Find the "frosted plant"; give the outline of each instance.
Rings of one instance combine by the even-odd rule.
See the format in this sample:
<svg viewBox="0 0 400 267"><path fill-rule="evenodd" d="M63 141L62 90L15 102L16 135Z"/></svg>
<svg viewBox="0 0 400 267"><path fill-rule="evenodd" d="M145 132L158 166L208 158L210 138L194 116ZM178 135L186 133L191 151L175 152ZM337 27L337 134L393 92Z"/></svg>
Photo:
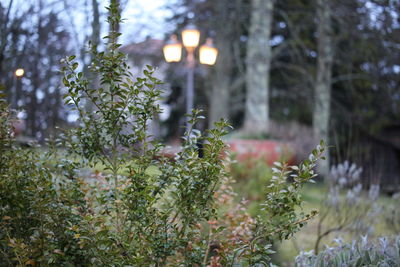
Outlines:
<svg viewBox="0 0 400 267"><path fill-rule="evenodd" d="M354 163L350 164L347 160L345 162L332 167L330 173L330 179L333 183L337 184L342 188L359 182L361 174L363 169L360 167L356 167L358 166Z"/></svg>
<svg viewBox="0 0 400 267"><path fill-rule="evenodd" d="M295 266L300 267L329 266L333 267L352 266L400 266L400 236L397 237L391 240L385 237L379 238L377 243L368 240L367 236L361 236L360 240L352 240L351 243L345 243L340 239L336 239L337 246L324 248L326 249L318 254L314 254L313 251L305 252L301 252L295 259Z"/></svg>
<svg viewBox="0 0 400 267"><path fill-rule="evenodd" d="M380 211L376 201L379 196L380 189L379 185L372 185L368 192L363 191L361 180L363 168L358 166L354 163L350 163L348 160L331 168L330 175L328 179L328 196L321 209L321 213L318 224L317 237L314 250L318 253L319 246L322 239L332 233L336 232L347 231L356 235L365 234L372 234L374 230L373 226L375 218L377 218Z"/></svg>

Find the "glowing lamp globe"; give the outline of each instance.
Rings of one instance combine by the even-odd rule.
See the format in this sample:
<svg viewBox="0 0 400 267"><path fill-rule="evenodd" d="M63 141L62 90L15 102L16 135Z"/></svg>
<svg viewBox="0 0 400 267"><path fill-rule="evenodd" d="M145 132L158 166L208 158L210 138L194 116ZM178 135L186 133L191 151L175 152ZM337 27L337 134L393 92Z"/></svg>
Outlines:
<svg viewBox="0 0 400 267"><path fill-rule="evenodd" d="M200 47L199 58L200 56L200 62L201 64L210 65L214 65L216 61L218 53L218 50L214 47L213 42L211 38L206 39L206 43Z"/></svg>
<svg viewBox="0 0 400 267"><path fill-rule="evenodd" d="M172 35L170 39L163 48L163 53L166 61L169 62L178 62L181 60L182 50L182 46L177 39L176 35Z"/></svg>
<svg viewBox="0 0 400 267"><path fill-rule="evenodd" d="M24 74L24 69L20 68L19 68L15 70L15 75L18 77L22 77Z"/></svg>
<svg viewBox="0 0 400 267"><path fill-rule="evenodd" d="M187 48L195 48L198 46L200 38L200 34L199 30L196 29L194 25L188 25L182 32L182 37L183 45Z"/></svg>

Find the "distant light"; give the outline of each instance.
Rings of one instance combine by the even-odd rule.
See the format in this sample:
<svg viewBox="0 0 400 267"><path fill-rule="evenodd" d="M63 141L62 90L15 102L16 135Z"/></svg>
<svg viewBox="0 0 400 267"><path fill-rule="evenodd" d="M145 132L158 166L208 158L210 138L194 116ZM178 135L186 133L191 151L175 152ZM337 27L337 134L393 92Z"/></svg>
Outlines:
<svg viewBox="0 0 400 267"><path fill-rule="evenodd" d="M163 46L163 51L165 59L168 62L178 62L181 60L182 50L182 46L177 39L176 35L172 35L170 39L164 47Z"/></svg>
<svg viewBox="0 0 400 267"><path fill-rule="evenodd" d="M182 37L183 45L187 48L195 48L198 46L200 38L200 32L196 28L194 25L188 25L182 32Z"/></svg>
<svg viewBox="0 0 400 267"><path fill-rule="evenodd" d="M211 38L207 38L207 40L205 44L200 47L200 63L203 64L209 65L213 65L215 64L218 53L218 50L213 46L213 42Z"/></svg>
<svg viewBox="0 0 400 267"><path fill-rule="evenodd" d="M24 74L24 69L20 68L19 68L15 70L15 75L18 77L22 77Z"/></svg>

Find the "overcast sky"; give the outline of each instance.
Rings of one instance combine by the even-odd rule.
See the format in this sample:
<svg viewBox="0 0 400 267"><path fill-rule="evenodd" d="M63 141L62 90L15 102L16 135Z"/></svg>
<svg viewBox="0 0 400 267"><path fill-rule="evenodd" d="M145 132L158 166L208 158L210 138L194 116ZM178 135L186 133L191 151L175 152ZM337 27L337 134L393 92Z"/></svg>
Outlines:
<svg viewBox="0 0 400 267"><path fill-rule="evenodd" d="M126 20L121 29L125 36L123 41L144 39L147 36L151 36L159 39L163 39L165 33L171 30L173 26L166 23L165 19L172 16L171 10L166 9L166 4L176 2L175 0L129 0L124 12L123 16Z"/></svg>
<svg viewBox="0 0 400 267"><path fill-rule="evenodd" d="M166 18L171 17L172 13L166 6L170 4L175 3L180 0L125 0L126 5L123 10L122 17L127 20L121 25L121 30L123 34L121 40L124 45L128 42L145 40L146 36L151 36L154 38L163 39L166 32L173 30L173 25L166 23ZM42 10L53 10L61 15L59 16L64 19L65 26L72 34L74 39L79 39L79 44L83 40L85 33L90 32L91 14L92 12L90 0L41 0L43 4ZM13 0L13 5L12 12L17 14L24 11L33 3L39 10L39 4L40 0ZM98 0L100 7L102 30L102 35L106 34L107 28L105 21L107 14L105 7L109 4L109 0ZM11 0L0 0L4 6L8 7Z"/></svg>

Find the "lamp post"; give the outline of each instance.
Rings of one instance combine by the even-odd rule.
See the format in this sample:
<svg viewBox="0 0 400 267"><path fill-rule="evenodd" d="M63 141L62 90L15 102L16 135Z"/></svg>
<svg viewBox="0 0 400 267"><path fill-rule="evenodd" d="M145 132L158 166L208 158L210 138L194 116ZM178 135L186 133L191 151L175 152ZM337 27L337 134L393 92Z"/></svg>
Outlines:
<svg viewBox="0 0 400 267"><path fill-rule="evenodd" d="M183 46L185 47L187 54L186 61L187 73L186 96L186 113L190 115L194 106L194 70L196 63L195 54L194 56L195 51L199 44L200 36L200 31L196 29L195 25L190 24L181 32ZM167 62L178 62L181 60L182 52L182 44L178 40L177 35L172 35L170 39L163 48L164 57ZM207 65L214 65L217 57L218 52L216 48L213 46L212 39L208 38L205 44L200 47L199 55L200 63ZM186 119L186 125L187 129L190 126L189 119Z"/></svg>
<svg viewBox="0 0 400 267"><path fill-rule="evenodd" d="M20 95L22 84L22 80L21 82L23 75L24 77L25 72L23 68L17 68L14 73L16 78L16 88L15 93L11 102L12 107L14 108L18 108L18 101L20 97Z"/></svg>

